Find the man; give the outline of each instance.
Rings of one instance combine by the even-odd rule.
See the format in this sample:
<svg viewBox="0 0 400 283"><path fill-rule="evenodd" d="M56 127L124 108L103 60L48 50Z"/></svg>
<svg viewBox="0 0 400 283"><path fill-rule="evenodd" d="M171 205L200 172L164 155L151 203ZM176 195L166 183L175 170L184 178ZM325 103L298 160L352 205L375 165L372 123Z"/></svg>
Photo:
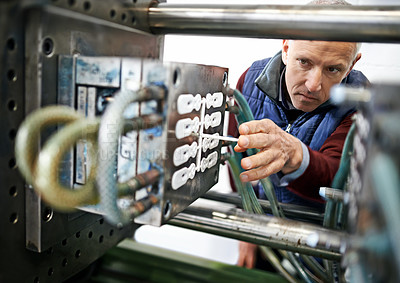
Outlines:
<svg viewBox="0 0 400 283"><path fill-rule="evenodd" d="M361 57L357 43L289 40L284 40L281 52L271 58L255 62L240 78L237 87L244 94L256 120L240 125L239 130L240 137L234 151L243 152L250 148L260 149L259 153L242 159L241 164L244 170L240 177L243 182L255 181L269 176L274 185L278 201L322 208L323 201L319 196L319 187L330 185L338 168L345 138L352 123L351 117L355 110L340 108L329 102L329 91L334 84L343 83L355 86L362 86L369 83L362 73L352 70L355 64ZM255 245L241 242L238 265L253 267L255 263ZM264 196L258 184L259 196ZM231 126L230 133L234 134Z"/></svg>

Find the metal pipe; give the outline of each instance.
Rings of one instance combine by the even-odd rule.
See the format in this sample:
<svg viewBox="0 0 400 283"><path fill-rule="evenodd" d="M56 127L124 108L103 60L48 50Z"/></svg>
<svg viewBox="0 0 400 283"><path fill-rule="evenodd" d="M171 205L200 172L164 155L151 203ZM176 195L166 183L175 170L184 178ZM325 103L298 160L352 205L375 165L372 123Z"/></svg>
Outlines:
<svg viewBox="0 0 400 283"><path fill-rule="evenodd" d="M323 213L311 208L298 205L291 204L279 203L285 215L286 216L292 219L303 220L310 220L315 222L322 223L324 215ZM201 197L203 198L216 201L233 204L242 209L242 203L240 197L236 194L230 193L232 194L223 194L215 192L210 191ZM266 200L259 199L259 202L265 213L272 213L270 202Z"/></svg>
<svg viewBox="0 0 400 283"><path fill-rule="evenodd" d="M146 197L140 200L133 203L129 208L129 212L132 218L136 218L138 216L149 210L154 205L158 203L159 201L159 199L154 195L151 194Z"/></svg>
<svg viewBox="0 0 400 283"><path fill-rule="evenodd" d="M324 198L325 199L333 200L335 201L342 202L346 199L348 198L348 193L344 192L343 190L331 188L329 187L320 187L320 191L319 192L320 196Z"/></svg>
<svg viewBox="0 0 400 283"><path fill-rule="evenodd" d="M157 126L158 126L162 125L163 121L163 117L161 114L151 113L153 114L144 115L125 120L124 125L123 132L125 133L131 131L136 131L153 128Z"/></svg>
<svg viewBox="0 0 400 283"><path fill-rule="evenodd" d="M310 39L361 42L400 42L400 6L317 6L305 5L301 6L253 5L185 5L160 3L148 9L149 29L156 34L168 34L172 33L183 34L220 35L230 36L302 39Z"/></svg>
<svg viewBox="0 0 400 283"><path fill-rule="evenodd" d="M119 183L118 186L118 194L119 196L123 196L133 194L140 189L153 184L159 180L160 176L160 171L156 169L152 169L150 170L145 172L137 175L128 181L124 183Z"/></svg>
<svg viewBox="0 0 400 283"><path fill-rule="evenodd" d="M345 233L331 230L312 224L304 223L292 220L283 219L265 215L251 214L232 208L220 208L217 210L197 205L191 206L171 220L168 223L173 225L223 236L249 242L274 248L281 249L332 260L340 260L341 256L340 252L341 244L347 236Z"/></svg>
<svg viewBox="0 0 400 283"><path fill-rule="evenodd" d="M139 90L138 94L138 98L137 101L160 100L161 100L165 98L166 94L166 89L162 87L154 85L149 85L151 86L147 86Z"/></svg>

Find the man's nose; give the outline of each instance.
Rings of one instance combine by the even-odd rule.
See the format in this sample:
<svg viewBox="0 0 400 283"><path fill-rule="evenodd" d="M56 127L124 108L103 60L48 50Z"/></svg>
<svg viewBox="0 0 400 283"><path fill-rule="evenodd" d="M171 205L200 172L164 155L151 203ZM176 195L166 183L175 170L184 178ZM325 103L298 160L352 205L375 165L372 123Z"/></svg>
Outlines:
<svg viewBox="0 0 400 283"><path fill-rule="evenodd" d="M313 68L308 74L305 85L307 88L309 92L317 92L321 90L322 86L322 70L321 70L318 68Z"/></svg>

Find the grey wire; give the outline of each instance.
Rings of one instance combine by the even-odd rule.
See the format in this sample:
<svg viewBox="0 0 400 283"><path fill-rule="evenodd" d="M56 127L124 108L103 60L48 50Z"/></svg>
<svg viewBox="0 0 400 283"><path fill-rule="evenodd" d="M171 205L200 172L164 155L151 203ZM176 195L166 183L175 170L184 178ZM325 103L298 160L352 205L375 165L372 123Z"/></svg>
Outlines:
<svg viewBox="0 0 400 283"><path fill-rule="evenodd" d="M298 282L281 264L278 257L276 255L271 248L264 246L260 246L260 250L274 267L285 279L291 283L296 283Z"/></svg>
<svg viewBox="0 0 400 283"><path fill-rule="evenodd" d="M116 169L117 165L118 144L119 134L123 131L124 123L123 124L124 119L123 115L124 111L129 104L139 99L139 92L123 91L117 94L114 98L114 100L107 108L101 120L98 139L99 143L98 170L96 181L100 197L100 202L101 208L105 213L106 220L112 224L119 226L129 223L131 220L131 215L126 211L121 210L118 206L117 200L118 195Z"/></svg>

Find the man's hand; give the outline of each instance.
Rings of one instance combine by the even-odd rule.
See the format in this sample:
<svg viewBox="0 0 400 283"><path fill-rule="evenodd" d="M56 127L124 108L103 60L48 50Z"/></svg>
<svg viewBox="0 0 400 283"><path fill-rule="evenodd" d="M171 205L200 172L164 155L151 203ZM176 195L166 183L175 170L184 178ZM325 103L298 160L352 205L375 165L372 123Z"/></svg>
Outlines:
<svg viewBox="0 0 400 283"><path fill-rule="evenodd" d="M256 263L256 259L257 245L245 242L239 242L239 256L238 260L237 265L240 266L248 268L254 268Z"/></svg>
<svg viewBox="0 0 400 283"><path fill-rule="evenodd" d="M286 175L296 170L300 167L303 157L303 153L301 143L297 138L279 128L275 123L268 119L266 119L248 122L240 125L239 130L240 135L237 146L233 149L237 152L243 152L250 148L260 149L260 151L255 155L242 159L241 164L242 168L248 171L242 173L240 177L243 182L247 182L262 179L280 171Z"/></svg>

